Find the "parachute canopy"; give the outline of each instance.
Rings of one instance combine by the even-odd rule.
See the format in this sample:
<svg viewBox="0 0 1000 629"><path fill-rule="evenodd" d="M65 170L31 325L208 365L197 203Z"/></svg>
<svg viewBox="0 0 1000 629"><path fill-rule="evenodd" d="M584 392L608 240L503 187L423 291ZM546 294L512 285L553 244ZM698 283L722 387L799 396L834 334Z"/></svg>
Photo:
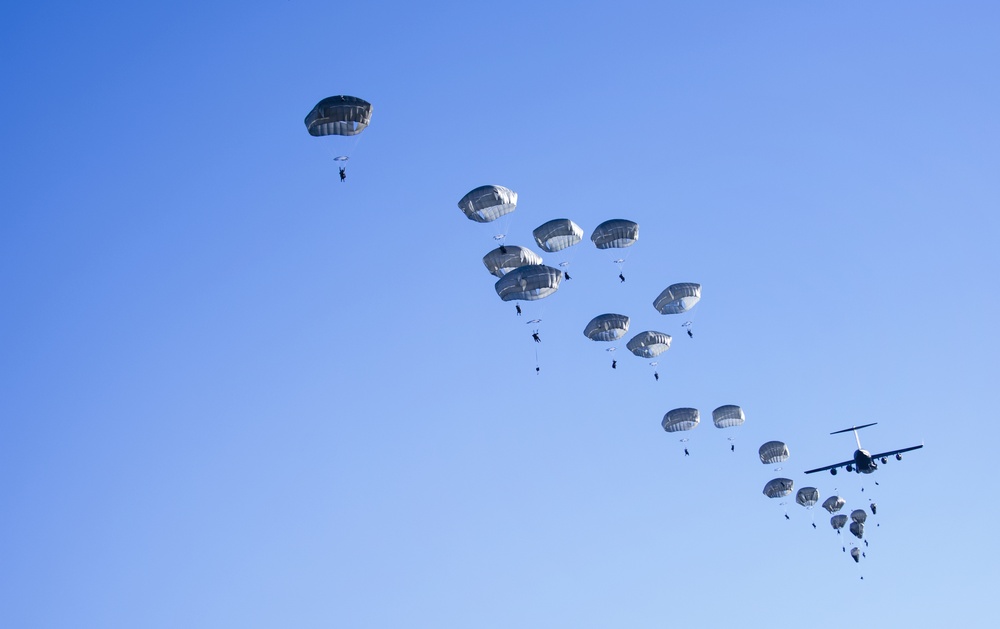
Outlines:
<svg viewBox="0 0 1000 629"><path fill-rule="evenodd" d="M597 226L590 238L598 249L621 248L631 246L637 241L639 233L639 225L632 221L621 219L613 219L604 222Z"/></svg>
<svg viewBox="0 0 1000 629"><path fill-rule="evenodd" d="M686 431L694 428L700 423L700 415L698 410L693 408L678 408L669 411L665 414L661 424L664 430L668 432Z"/></svg>
<svg viewBox="0 0 1000 629"><path fill-rule="evenodd" d="M844 499L836 495L828 498L822 503L822 507L832 514L841 510L846 503ZM846 523L846 514L844 517Z"/></svg>
<svg viewBox="0 0 1000 629"><path fill-rule="evenodd" d="M861 539L863 538L864 528L864 522L852 521L849 527L850 532L858 538Z"/></svg>
<svg viewBox="0 0 1000 629"><path fill-rule="evenodd" d="M796 502L801 505L808 508L814 506L819 499L820 495L816 487L804 487L799 489L796 495Z"/></svg>
<svg viewBox="0 0 1000 629"><path fill-rule="evenodd" d="M483 257L483 262L487 269L492 275L500 277L517 268L528 265L540 265L544 262L541 257L529 249L518 246L510 245L503 248L507 253L502 252L501 248L494 249Z"/></svg>
<svg viewBox="0 0 1000 629"><path fill-rule="evenodd" d="M582 240L583 230L570 219L555 219L547 222L533 230L533 235L540 248L547 252L556 252L576 244Z"/></svg>
<svg viewBox="0 0 1000 629"><path fill-rule="evenodd" d="M789 457L789 449L782 441L768 441L759 448L759 455L763 464L772 464L786 461Z"/></svg>
<svg viewBox="0 0 1000 629"><path fill-rule="evenodd" d="M542 265L525 265L505 274L495 284L495 290L503 301L520 300L531 301L541 299L550 295L557 290L562 279L562 272L557 269Z"/></svg>
<svg viewBox="0 0 1000 629"><path fill-rule="evenodd" d="M791 479L783 478L777 478L768 482L763 489L763 494L770 498L778 498L788 496L794 490L794 484Z"/></svg>
<svg viewBox="0 0 1000 629"><path fill-rule="evenodd" d="M696 283L678 283L670 286L663 290L653 303L654 307L662 314L677 314L685 312L694 307L700 299L701 293L701 285Z"/></svg>
<svg viewBox="0 0 1000 629"><path fill-rule="evenodd" d="M590 340L608 342L618 340L628 331L629 323L629 317L624 315L609 313L597 316L590 321L585 328L584 333Z"/></svg>
<svg viewBox="0 0 1000 629"><path fill-rule="evenodd" d="M745 415L741 407L734 405L724 405L715 409L712 414L713 418L713 422L716 427L721 429L724 428L741 426L745 421Z"/></svg>
<svg viewBox="0 0 1000 629"><path fill-rule="evenodd" d="M867 516L867 512L863 509L858 509L851 512L851 519L856 522L861 523L865 523Z"/></svg>
<svg viewBox="0 0 1000 629"><path fill-rule="evenodd" d="M834 530L838 530L843 528L846 524L848 520L847 515L843 514L839 514L831 517L830 523Z"/></svg>
<svg viewBox="0 0 1000 629"><path fill-rule="evenodd" d="M644 358L654 358L669 349L671 342L671 336L660 332L652 331L645 331L638 334L628 341L627 345L627 349L637 356Z"/></svg>
<svg viewBox="0 0 1000 629"><path fill-rule="evenodd" d="M309 133L313 136L326 136L330 135L353 136L362 132L370 122L372 111L372 105L365 100L352 96L340 95L326 98L320 101L306 117L304 121Z"/></svg>
<svg viewBox="0 0 1000 629"><path fill-rule="evenodd" d="M458 202L458 206L469 219L481 223L491 222L504 215L514 211L517 203L517 193L503 186L491 185L486 185L475 188L468 193Z"/></svg>
<svg viewBox="0 0 1000 629"><path fill-rule="evenodd" d="M861 553L858 547L853 547L850 553L852 558L854 559L856 563L859 563Z"/></svg>

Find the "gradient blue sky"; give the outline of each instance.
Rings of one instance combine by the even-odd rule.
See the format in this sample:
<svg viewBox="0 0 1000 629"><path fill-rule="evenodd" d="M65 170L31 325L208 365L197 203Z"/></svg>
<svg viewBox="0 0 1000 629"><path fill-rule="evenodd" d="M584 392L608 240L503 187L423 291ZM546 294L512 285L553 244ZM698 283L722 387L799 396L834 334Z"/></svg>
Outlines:
<svg viewBox="0 0 1000 629"><path fill-rule="evenodd" d="M853 618L895 626L992 626L997 566L995 476L1000 181L1000 10L991 2L582 2L571 10L538 3L322 3L293 0L267 3L24 3L3 8L0 22L3 75L0 226L0 625L7 627L619 627L843 625ZM551 218L569 216L589 232L605 218L630 218L642 226L621 286L607 257L586 242L574 253L572 282L525 314L543 314L541 346L496 294L480 259L492 246L493 227L468 222L455 205L464 192L488 182L509 186L521 195L507 242L530 245L530 229ZM847 498L849 509L879 501L866 560L857 566L844 555L825 515L763 498L762 485L777 473ZM631 315L633 330L662 329L676 336L655 383L645 363L619 350L619 370L581 332L591 316L610 311ZM316 101L333 94L359 95L374 104L373 121L352 151L345 185L335 181L340 138L310 138L301 121ZM667 409L732 404L747 411L734 454L707 418L691 435L689 459L658 424ZM854 439L830 431L871 420L861 442L875 451L925 442L927 447L864 478L800 473L850 456ZM693 340L649 305L660 289L678 280L703 283ZM756 447L770 438L788 442L793 457L778 473L756 460Z"/></svg>

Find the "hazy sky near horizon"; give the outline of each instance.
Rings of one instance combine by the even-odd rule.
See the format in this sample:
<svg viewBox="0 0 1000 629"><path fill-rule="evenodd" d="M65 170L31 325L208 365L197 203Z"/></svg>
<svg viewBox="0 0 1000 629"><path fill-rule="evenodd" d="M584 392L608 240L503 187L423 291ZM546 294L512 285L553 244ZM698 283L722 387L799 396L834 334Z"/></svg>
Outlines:
<svg viewBox="0 0 1000 629"><path fill-rule="evenodd" d="M990 626L997 551L990 486L999 429L990 414L998 382L1000 147L1000 9L988 2L765 3L578 3L573 10L540 4L364 3L352 6L290 0L270 3L27 3L2 9L0 40L6 96L0 105L0 291L0 625L15 627L671 627L686 623L833 627L860 620L897 626ZM505 185L520 194L505 242L532 246L531 229L552 218L571 217L589 235L602 220L625 217L641 224L620 284L612 258L586 240L567 252L573 279L519 317L496 294L481 261L498 228L467 221L455 203L483 183ZM850 561L825 512L767 499L760 490L775 475L846 497L848 510L878 501L861 564ZM581 334L589 319L606 311L630 315L632 330L659 329L675 337L656 369L619 348L613 357ZM302 120L316 102L335 93L359 96L373 103L372 124L357 139L309 137ZM926 444L870 476L801 473L851 456L854 438L829 432L869 421L860 443L873 451ZM659 316L650 303L667 284L700 281L704 297L689 316ZM659 427L664 413L676 407L699 407L703 421L683 444ZM778 470L760 464L756 447L772 438L788 442L793 457ZM742 405L748 422L730 435L711 426L712 408ZM347 182L339 183L332 156L349 153ZM530 318L540 318L541 344L532 343Z"/></svg>

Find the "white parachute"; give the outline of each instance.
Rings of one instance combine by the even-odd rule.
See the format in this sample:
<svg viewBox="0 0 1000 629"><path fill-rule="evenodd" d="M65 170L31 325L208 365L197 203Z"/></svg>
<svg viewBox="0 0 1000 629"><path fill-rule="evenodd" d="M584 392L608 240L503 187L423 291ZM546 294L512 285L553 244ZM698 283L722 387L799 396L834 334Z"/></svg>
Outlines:
<svg viewBox="0 0 1000 629"><path fill-rule="evenodd" d="M764 464L773 464L787 461L789 457L789 450L786 444L780 441L769 441L760 446L759 451L760 460Z"/></svg>
<svg viewBox="0 0 1000 629"><path fill-rule="evenodd" d="M517 193L505 187L496 185L486 185L475 188L468 193L458 202L458 206L469 219L481 223L491 222L515 210L517 202Z"/></svg>
<svg viewBox="0 0 1000 629"><path fill-rule="evenodd" d="M790 495L794 489L794 484L792 480L787 478L777 478L767 482L763 490L763 494L770 498L780 498Z"/></svg>
<svg viewBox="0 0 1000 629"><path fill-rule="evenodd" d="M664 416L661 425L666 432L688 431L694 429L700 422L700 415L698 410L694 408L678 408L667 412Z"/></svg>

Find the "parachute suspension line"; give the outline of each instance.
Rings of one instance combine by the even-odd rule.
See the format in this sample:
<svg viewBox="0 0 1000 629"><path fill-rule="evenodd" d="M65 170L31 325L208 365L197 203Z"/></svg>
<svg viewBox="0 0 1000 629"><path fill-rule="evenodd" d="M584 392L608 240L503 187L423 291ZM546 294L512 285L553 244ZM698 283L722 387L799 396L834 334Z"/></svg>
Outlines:
<svg viewBox="0 0 1000 629"><path fill-rule="evenodd" d="M497 222L499 222L502 230L502 232L494 236L494 239L498 240L501 245L505 245L505 240L510 231L513 219L517 211L511 211L499 218Z"/></svg>
<svg viewBox="0 0 1000 629"><path fill-rule="evenodd" d="M612 253L612 260L616 265L620 273L623 273L623 268L629 257L632 251L632 247L627 247L623 255L617 255L617 253ZM616 252L619 250L612 249L608 251Z"/></svg>
<svg viewBox="0 0 1000 629"><path fill-rule="evenodd" d="M356 150L364 133L354 135L352 140L346 140L347 146L344 146L344 142L335 142L331 143L327 142L326 150L330 157L342 167L346 165ZM342 137L340 136L330 136L333 137Z"/></svg>
<svg viewBox="0 0 1000 629"><path fill-rule="evenodd" d="M570 250L570 253L563 255L561 260L559 263L558 267L564 271L564 280L567 271L576 255L581 243L577 243L577 244L566 248L556 253L562 253Z"/></svg>

